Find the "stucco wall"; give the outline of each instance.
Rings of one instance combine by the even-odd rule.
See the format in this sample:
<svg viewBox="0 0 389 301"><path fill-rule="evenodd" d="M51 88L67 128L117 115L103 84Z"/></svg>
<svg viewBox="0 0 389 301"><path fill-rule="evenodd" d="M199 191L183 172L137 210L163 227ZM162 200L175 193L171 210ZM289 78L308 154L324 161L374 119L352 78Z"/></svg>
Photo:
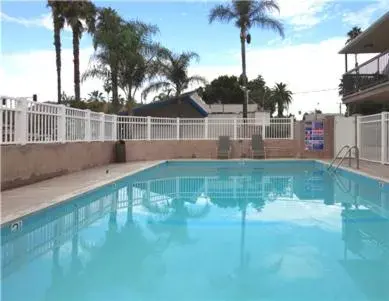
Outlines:
<svg viewBox="0 0 389 301"><path fill-rule="evenodd" d="M1 188L2 190L32 183L59 175L113 162L114 156L114 142L90 142L88 143L43 144L13 145L1 146Z"/></svg>
<svg viewBox="0 0 389 301"><path fill-rule="evenodd" d="M217 158L217 140L195 140L191 141L126 141L126 156L128 161L149 160L180 159L181 158L208 158L212 159ZM298 144L296 140L265 140L265 146L268 157L296 157L296 147ZM246 140L242 141L232 141L231 158L251 157L251 141Z"/></svg>

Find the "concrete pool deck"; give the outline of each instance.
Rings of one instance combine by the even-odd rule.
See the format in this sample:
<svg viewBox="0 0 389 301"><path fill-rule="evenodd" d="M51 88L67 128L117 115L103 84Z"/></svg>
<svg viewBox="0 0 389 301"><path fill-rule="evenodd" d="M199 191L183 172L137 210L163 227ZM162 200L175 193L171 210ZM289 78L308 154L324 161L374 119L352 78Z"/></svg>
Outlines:
<svg viewBox="0 0 389 301"><path fill-rule="evenodd" d="M5 223L59 203L80 194L117 180L126 176L158 164L165 161L149 161L145 162L134 162L122 164L111 164L84 170L57 177L47 180L13 189L7 190L1 192L1 224Z"/></svg>
<svg viewBox="0 0 389 301"><path fill-rule="evenodd" d="M17 188L1 192L1 224L5 223L59 203L77 195L117 180L126 176L147 168L154 166L167 160L153 161L134 162L122 164L111 164L95 168L93 168L73 173ZM359 172L376 178L384 179L389 182L389 166L371 162L361 161ZM348 168L348 162L344 162L343 166ZM275 159L276 162L283 159ZM355 162L351 165L355 167ZM354 171L358 171L352 168Z"/></svg>

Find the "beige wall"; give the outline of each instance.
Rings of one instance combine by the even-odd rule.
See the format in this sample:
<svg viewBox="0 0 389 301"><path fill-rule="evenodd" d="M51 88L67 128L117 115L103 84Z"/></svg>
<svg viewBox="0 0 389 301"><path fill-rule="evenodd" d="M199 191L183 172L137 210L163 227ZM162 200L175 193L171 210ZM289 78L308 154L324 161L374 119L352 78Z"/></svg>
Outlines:
<svg viewBox="0 0 389 301"><path fill-rule="evenodd" d="M60 175L88 168L113 162L114 156L113 157L114 142L95 142L81 143L50 144L44 144L12 145L1 146L1 190L28 184Z"/></svg>
<svg viewBox="0 0 389 301"><path fill-rule="evenodd" d="M184 158L217 158L217 140L195 140L193 141L126 141L126 155L127 161L152 160L177 159ZM296 157L296 146L298 145L296 140L283 140L266 140L265 143L267 157ZM231 157L234 158L251 157L251 141L246 140L242 141L232 141Z"/></svg>

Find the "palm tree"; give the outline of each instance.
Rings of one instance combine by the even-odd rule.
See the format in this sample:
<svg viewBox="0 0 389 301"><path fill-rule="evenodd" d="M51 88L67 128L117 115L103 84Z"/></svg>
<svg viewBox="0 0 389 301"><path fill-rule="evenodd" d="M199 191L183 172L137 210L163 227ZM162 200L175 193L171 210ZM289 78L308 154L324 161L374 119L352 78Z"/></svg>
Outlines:
<svg viewBox="0 0 389 301"><path fill-rule="evenodd" d="M91 59L91 65L83 75L83 81L90 77L94 78L98 78L104 81L105 90L107 91L109 85L111 86L110 91L112 94L112 103L115 112L119 110L119 95L118 91L119 81L119 64L120 56L123 51L122 45L124 36L130 34L124 27L124 21L113 8L103 8L98 11L96 22L96 27L93 36L93 44L95 52Z"/></svg>
<svg viewBox="0 0 389 301"><path fill-rule="evenodd" d="M347 44L357 37L359 35L363 32L362 31L360 27L353 27L347 34L348 40L347 38L346 44ZM357 54L355 52L355 68L359 67L358 66L357 58Z"/></svg>
<svg viewBox="0 0 389 301"><path fill-rule="evenodd" d="M272 18L271 13L275 11L279 11L279 7L275 0L248 0L246 1L234 0L228 4L219 4L212 9L209 15L209 24L217 20L228 23L231 21L235 21L235 26L239 28L240 32L242 67L241 81L244 87L247 86L246 63L246 55L245 42L250 43L251 41L251 36L248 31L253 27L257 27L266 29L270 29L279 33L284 38L284 34L283 25L276 19ZM246 98L243 104L243 118L247 118L247 110L248 96L246 92Z"/></svg>
<svg viewBox="0 0 389 301"><path fill-rule="evenodd" d="M157 26L151 25L138 21L125 22L127 23L125 25L132 34L127 37L123 53L120 57L119 70L119 85L125 94L128 102L134 99L136 91L148 80L152 79L156 74L157 68L155 68L157 60L162 57L163 49L159 44L152 41L152 36L160 31Z"/></svg>
<svg viewBox="0 0 389 301"><path fill-rule="evenodd" d="M278 117L282 117L283 116L283 112L285 108L288 108L292 100L292 93L291 91L287 89L287 85L281 82L282 83L276 83L275 86L272 91L272 97L277 104Z"/></svg>
<svg viewBox="0 0 389 301"><path fill-rule="evenodd" d="M166 100L170 97L171 89L170 89L165 92L167 93L161 93L157 95L153 98L153 102L161 101Z"/></svg>
<svg viewBox="0 0 389 301"><path fill-rule="evenodd" d="M60 33L63 28L65 23L64 12L64 6L62 1L57 1L49 0L47 6L51 7L53 23L54 31L54 43L56 55L56 60L57 82L57 102L61 104L61 40Z"/></svg>
<svg viewBox="0 0 389 301"><path fill-rule="evenodd" d="M82 1L73 1L63 2L64 6L64 13L65 19L68 25L72 28L73 38L73 49L74 71L74 82L75 96L76 100L80 100L80 83L79 50L79 43L83 33L87 31L90 33L94 32L95 26L96 7L89 1L84 0Z"/></svg>
<svg viewBox="0 0 389 301"><path fill-rule="evenodd" d="M160 59L157 68L158 68L157 73L161 79L152 83L142 91L142 98L146 98L150 92L157 92L161 90L166 91L169 89L173 90L175 96L179 96L189 85L198 83L202 84L206 84L206 79L198 75L188 76L188 69L190 62L194 59L198 61L200 56L194 52L183 52L179 54L174 53L167 49L162 52L162 59Z"/></svg>
<svg viewBox="0 0 389 301"><path fill-rule="evenodd" d="M95 102L93 101L100 102L104 102L105 100L102 92L98 91L99 90L95 90L91 92L88 95L88 102Z"/></svg>

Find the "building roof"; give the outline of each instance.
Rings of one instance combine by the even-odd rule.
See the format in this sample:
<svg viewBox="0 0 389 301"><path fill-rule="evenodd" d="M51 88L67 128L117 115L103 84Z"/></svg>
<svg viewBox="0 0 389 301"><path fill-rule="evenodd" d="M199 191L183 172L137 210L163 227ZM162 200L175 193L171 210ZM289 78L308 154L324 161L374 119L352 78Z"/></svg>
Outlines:
<svg viewBox="0 0 389 301"><path fill-rule="evenodd" d="M208 116L208 112L206 108L206 104L202 101L201 97L194 91L189 91L191 92L184 93L179 96L175 97L172 97L166 100L149 103L135 108L132 110L135 114L147 109L154 108L161 106L165 106L171 104L176 103L179 101L183 102L187 102L191 105L204 117Z"/></svg>
<svg viewBox="0 0 389 301"><path fill-rule="evenodd" d="M358 36L354 39L345 45L342 50L339 51L339 54L358 53L381 53L389 50L389 11L385 14L369 27L365 30Z"/></svg>
<svg viewBox="0 0 389 301"><path fill-rule="evenodd" d="M182 102L186 102L193 106L203 117L207 117L210 114L239 114L243 112L242 104L208 104L203 101L196 91L189 91L191 92L184 93L177 97L172 97L166 100L155 102L150 103L137 107L132 110L135 115L139 114L141 111L146 110L160 106L165 106L171 104L177 103L178 99ZM250 113L258 111L258 104L248 104L248 112Z"/></svg>

